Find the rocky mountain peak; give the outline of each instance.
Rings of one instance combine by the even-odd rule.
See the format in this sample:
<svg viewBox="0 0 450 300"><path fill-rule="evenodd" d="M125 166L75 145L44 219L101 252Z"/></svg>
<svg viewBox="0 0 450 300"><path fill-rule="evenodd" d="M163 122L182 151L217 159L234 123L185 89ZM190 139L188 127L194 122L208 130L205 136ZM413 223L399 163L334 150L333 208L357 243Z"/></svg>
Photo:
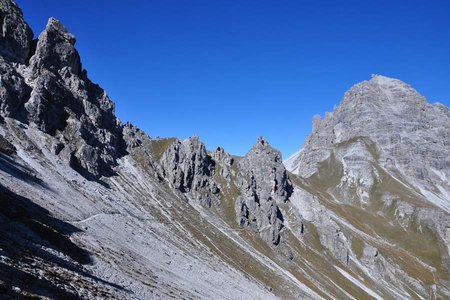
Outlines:
<svg viewBox="0 0 450 300"><path fill-rule="evenodd" d="M75 37L69 33L63 24L55 18L50 18L45 29L39 36L35 53L29 62L35 72L41 69L46 69L53 72L57 72L65 68L72 74L79 75L81 70L80 56L74 46L76 41Z"/></svg>
<svg viewBox="0 0 450 300"><path fill-rule="evenodd" d="M209 207L214 199L216 194L219 192L215 183L212 177L215 171L214 162L207 152L203 143L199 139L197 135L184 140L175 140L163 154L160 160L162 177L166 178L172 187L184 193L188 193L191 197L200 202L204 206Z"/></svg>
<svg viewBox="0 0 450 300"><path fill-rule="evenodd" d="M363 81L363 83L367 83L366 82L371 84L376 85L381 89L394 91L395 90L402 90L406 92L408 92L412 94L418 94L418 92L410 85L406 83L401 80L395 78L384 76L385 75L372 74L370 80L368 81ZM393 101L398 100L398 98L392 98Z"/></svg>
<svg viewBox="0 0 450 300"><path fill-rule="evenodd" d="M174 138L152 138L130 123L123 125L114 114L114 104L103 89L90 81L82 67L73 36L58 20L51 18L42 34L34 42L20 11L13 1L0 0L1 27L0 46L0 208L0 298L117 299L190 298L195 299L321 299L368 299L450 299L450 186L450 111L445 105L427 103L415 90L401 81L377 75L351 88L337 108L323 118L315 117L313 130L302 149L286 164L295 174L287 173L280 153L261 136L244 157L232 156L220 147L210 153L197 136L183 140Z"/></svg>
<svg viewBox="0 0 450 300"><path fill-rule="evenodd" d="M26 63L27 59L29 56L32 45L33 32L26 22L24 21L22 12L15 2L10 0L0 0L0 26L1 30L0 35L0 53L2 57L22 64Z"/></svg>
<svg viewBox="0 0 450 300"><path fill-rule="evenodd" d="M257 141L252 147L246 155L246 159L247 158L251 160L253 159L258 160L263 160L274 161L272 162L277 163L281 162L281 153L276 149L271 146L268 141L266 141L262 136L258 137Z"/></svg>
<svg viewBox="0 0 450 300"><path fill-rule="evenodd" d="M399 80L378 75L374 75L370 80L356 84L345 94L341 104L330 113L326 113L325 118L315 117L313 123L313 131L308 137L302 150L289 159L288 166L290 170L305 177L313 175L318 169L319 165L333 155L347 157L345 153L337 154L336 151L363 138L369 141L370 147L382 167L399 171L403 176L427 185L433 182L439 186L446 185L439 174L443 173L449 177L450 153L448 140L450 136L450 116L448 108L439 104L431 104L421 95L409 85ZM430 172L429 165L436 171ZM450 203L446 203L446 207L450 208Z"/></svg>
<svg viewBox="0 0 450 300"><path fill-rule="evenodd" d="M50 17L47 22L46 27L42 33L40 34L43 35L48 35L53 33L54 34L58 37L68 42L73 45L74 45L76 41L75 36L68 32L67 28L57 19L53 17Z"/></svg>
<svg viewBox="0 0 450 300"><path fill-rule="evenodd" d="M267 141L260 137L244 158L238 162L237 186L241 189L242 194L236 202L237 220L241 227L248 227L259 234L267 242L276 245L280 242L280 231L283 226L284 219L280 210L278 204L288 200L291 193L292 187L281 159L281 153L270 145Z"/></svg>
<svg viewBox="0 0 450 300"><path fill-rule="evenodd" d="M87 178L96 179L113 173L112 167L116 165L116 159L125 153L127 145L123 136L123 126L114 114L114 104L103 89L89 80L86 72L82 72L80 57L75 47L75 38L60 21L54 18L49 19L46 27L37 40L32 41L32 33L22 17L22 13L13 1L1 0L0 5L1 22L3 22L0 47L0 54L5 60L1 60L0 71L2 78L0 85L0 93L2 97L0 108L3 117L15 118L50 135L53 151L72 167Z"/></svg>
<svg viewBox="0 0 450 300"><path fill-rule="evenodd" d="M231 155L224 150L225 149L221 147L217 147L217 148L212 154L213 159L218 162L222 163L227 166L230 166L233 162L234 160Z"/></svg>
<svg viewBox="0 0 450 300"><path fill-rule="evenodd" d="M409 85L399 80L379 75L373 75L371 79L357 84L353 86L345 93L342 101L333 114L340 114L342 118L361 118L361 115L376 114L382 115L387 113L391 113L397 115L401 118L404 114L415 117L420 115L420 111L425 109L427 103L424 97L421 95ZM325 117L330 116L328 113Z"/></svg>

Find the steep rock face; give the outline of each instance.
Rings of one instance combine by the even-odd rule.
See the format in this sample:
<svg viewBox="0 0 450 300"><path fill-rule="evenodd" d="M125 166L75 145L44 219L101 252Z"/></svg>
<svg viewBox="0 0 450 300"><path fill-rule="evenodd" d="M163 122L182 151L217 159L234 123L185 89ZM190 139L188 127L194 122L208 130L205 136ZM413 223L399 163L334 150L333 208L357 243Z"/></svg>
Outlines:
<svg viewBox="0 0 450 300"><path fill-rule="evenodd" d="M446 274L449 269L450 238L446 232L450 224L449 146L450 124L449 109L441 104L430 104L410 86L398 80L376 75L370 80L355 85L346 93L340 105L322 119L316 115L313 122L313 130L302 149L285 162L288 170L301 176L313 196L300 189L296 190L294 199L300 213L317 228L321 245L330 251L331 255L343 263L352 266L352 262L362 263L373 278L395 282L394 288L406 284L422 295L430 295L429 283L421 282L403 261L396 259L396 250L385 246L392 243L424 263L424 270L435 270L434 279L437 285L433 293L444 295L449 291L444 287L449 283ZM376 242L371 238L373 234L378 237ZM402 289L397 289L401 293L408 293Z"/></svg>
<svg viewBox="0 0 450 300"><path fill-rule="evenodd" d="M220 167L219 175L227 182L232 179L231 178L231 172L232 174L231 166L234 162L234 158L221 147L219 147L214 151L212 152L211 156L213 159Z"/></svg>
<svg viewBox="0 0 450 300"><path fill-rule="evenodd" d="M31 30L22 17L22 13L15 3L7 0L2 0L0 3L0 23L1 27L0 38L0 74L1 78L0 85L0 111L2 116L9 117L18 117L19 111L23 106L29 97L31 90L26 84L24 79L15 68L20 64L24 64L29 56L33 34Z"/></svg>
<svg viewBox="0 0 450 300"><path fill-rule="evenodd" d="M57 19L50 18L46 27L37 40L34 51L30 52L32 34L28 26L22 18L22 13L12 1L1 1L1 10L3 25L3 33L1 43L2 58L0 62L0 72L1 76L0 93L1 97L0 110L3 117L12 117L32 124L52 137L52 150L86 178L95 179L112 174L117 159L125 154L127 145L123 138L123 126L114 114L114 105L104 90L89 80L86 71L82 70L79 54L75 48L75 39ZM31 55L28 66L27 59Z"/></svg>
<svg viewBox="0 0 450 300"><path fill-rule="evenodd" d="M166 150L162 156L160 161L162 168L163 177L166 177L172 187L184 193L189 193L195 197L204 206L210 207L214 197L219 191L212 177L214 173L214 162L208 154L204 145L196 136L182 141L177 140Z"/></svg>
<svg viewBox="0 0 450 300"><path fill-rule="evenodd" d="M347 94L345 104L323 120L316 119L313 133L303 151L291 160L291 165L308 178L286 173L280 153L261 138L244 158L232 157L221 148L209 153L196 136L183 141L172 138L153 139L131 124L122 125L114 115L114 106L104 91L88 79L75 48L75 39L56 19L50 19L46 28L24 61L21 32L6 37L14 39L18 55L7 54L8 42L1 43L0 126L0 171L1 187L0 236L0 292L11 296L110 299L196 298L211 299L269 299L273 297L284 299L368 299L450 298L450 271L450 221L445 210L426 202L413 180L440 199L447 183L447 153L439 145L447 145L443 118L449 110L442 106L425 104L427 117L420 120L422 98L402 82L378 76L357 86ZM12 1L0 1L12 8L1 12L19 23L7 30L20 29L21 17ZM433 127L434 133L421 128L427 119ZM87 180L78 173L103 181ZM425 172L415 172L419 165ZM113 172L115 176L100 178ZM429 119L435 113L437 121ZM400 132L400 141L394 136Z"/></svg>
<svg viewBox="0 0 450 300"><path fill-rule="evenodd" d="M71 166L88 178L98 178L102 176L111 174L116 159L125 153L125 144L122 134L122 125L114 114L114 105L107 95L105 91L88 79L85 71L81 72L81 65L78 53L74 47L75 39L57 19L50 18L44 31L39 37L35 54L30 58L30 78L33 89L30 99L25 105L28 115L28 119L40 129L56 138L55 151L70 162Z"/></svg>
<svg viewBox="0 0 450 300"><path fill-rule="evenodd" d="M430 104L410 86L398 80L376 75L369 81L365 81L354 86L346 93L342 102L332 113L327 113L323 121L319 116L314 117L313 131L306 141L303 149L290 158L287 163L289 170L304 177L309 177L317 171L318 165L329 157L336 146L364 136L373 142L379 156L377 160L381 167L391 170L397 170L404 176L424 187L427 198L433 198L436 193L438 198L444 198L450 191L446 178L450 178L450 110L442 104ZM431 200L436 204L450 211L450 203L443 203L439 200ZM437 192L429 191L429 186L433 186Z"/></svg>
<svg viewBox="0 0 450 300"><path fill-rule="evenodd" d="M31 88L26 84L24 79L16 70L12 65L7 62L2 58L0 58L0 74L1 78L0 85L0 112L2 116L7 117L19 117L23 119L23 114L21 117L20 112L24 110L23 108L26 101L28 101L29 97L31 93Z"/></svg>
<svg viewBox="0 0 450 300"><path fill-rule="evenodd" d="M33 56L30 60L30 64L35 74L42 70L42 69L57 72L66 67L71 74L79 75L81 71L81 64L79 55L74 46L76 41L74 36L68 32L64 25L54 18L50 18L44 31L39 36L37 43L36 50Z"/></svg>
<svg viewBox="0 0 450 300"><path fill-rule="evenodd" d="M332 191L342 202L351 204L351 203L363 206L367 206L373 193L373 190L377 183L381 182L380 176L376 167L377 163L377 156L376 147L372 141L368 138L363 137L359 137L344 143L338 143L332 153L328 160L331 164L335 163L340 165L340 169L336 170L336 174L326 179L322 176L320 179L332 184L333 180L338 180L335 187L332 188Z"/></svg>
<svg viewBox="0 0 450 300"><path fill-rule="evenodd" d="M142 145L144 140L148 140L151 138L147 135L141 130L132 124L128 122L123 126L123 137L126 144L127 149L133 149L138 147Z"/></svg>
<svg viewBox="0 0 450 300"><path fill-rule="evenodd" d="M28 25L23 19L22 11L20 9L13 1L7 0L0 0L0 26L1 30L0 35L0 52L2 57L9 60L16 61L19 63L24 64L29 56L30 50L32 47L33 32Z"/></svg>
<svg viewBox="0 0 450 300"><path fill-rule="evenodd" d="M241 227L248 227L259 234L266 242L276 245L280 242L280 230L282 229L284 220L280 210L277 204L287 201L291 192L291 185L287 177L286 171L282 163L280 152L271 147L265 139L259 138L257 142L246 155L245 157L238 162L238 166L237 185L241 191L241 195L236 201L236 205L237 221Z"/></svg>
<svg viewBox="0 0 450 300"><path fill-rule="evenodd" d="M349 261L349 255L351 251L349 245L349 240L339 224L334 217L332 212L323 204L319 195L311 193L301 188L295 187L291 199L293 209L302 217L299 219L306 223L312 223L317 230L319 241L321 245L325 249L342 264L348 265ZM301 234L304 236L309 236L312 231L308 226L302 225L301 230Z"/></svg>

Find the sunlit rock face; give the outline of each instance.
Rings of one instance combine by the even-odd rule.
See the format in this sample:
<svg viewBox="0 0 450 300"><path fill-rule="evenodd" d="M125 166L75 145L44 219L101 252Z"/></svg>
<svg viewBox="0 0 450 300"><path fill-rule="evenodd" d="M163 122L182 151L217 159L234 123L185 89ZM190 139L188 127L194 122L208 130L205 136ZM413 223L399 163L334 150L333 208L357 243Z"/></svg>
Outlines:
<svg viewBox="0 0 450 300"><path fill-rule="evenodd" d="M280 231L283 226L283 217L277 205L285 201L289 198L292 187L287 177L286 171L281 159L281 155L279 151L270 146L268 142L260 137L257 142L246 155L238 164L239 172L237 178L237 186L242 190L242 196L239 197L236 203L237 219L241 227L249 227L254 231L260 234L265 241L277 245L280 240Z"/></svg>
<svg viewBox="0 0 450 300"><path fill-rule="evenodd" d="M114 105L104 90L89 80L86 71L82 69L79 54L75 47L75 37L56 19L50 18L45 29L36 40L32 41L32 32L23 20L21 11L12 1L2 1L0 8L1 19L3 23L0 48L2 59L0 66L2 77L0 88L1 101L0 108L3 117L13 117L29 123L43 131L55 137L54 151L86 177L95 179L112 172L116 159L126 153L126 146L122 136L123 126L114 114Z"/></svg>
<svg viewBox="0 0 450 300"><path fill-rule="evenodd" d="M174 141L163 154L160 161L162 168L162 176L167 179L170 185L174 188L184 193L188 193L206 207L210 207L215 198L215 194L219 193L217 186L213 179L214 173L214 162L207 152L203 143L196 137L192 137L183 141L179 140Z"/></svg>
<svg viewBox="0 0 450 300"><path fill-rule="evenodd" d="M220 147L210 152L199 138L152 138L131 123L122 124L114 114L114 104L103 89L90 81L75 47L75 37L53 17L36 40L14 1L0 0L0 299L40 298L71 299L254 299L450 299L449 130L449 109L441 104L431 104L405 83L378 75L351 88L333 112L314 119L313 131L300 151L283 164L280 152L261 137L244 157L233 156Z"/></svg>
<svg viewBox="0 0 450 300"><path fill-rule="evenodd" d="M300 176L328 195L331 206L326 210L322 205L327 201L317 202L313 196L296 190L295 201L316 225L320 233L321 242L341 263L352 264L352 251L360 252L361 261L375 278L391 278L394 283L402 281L395 274L401 267L378 251L380 246L365 240L355 251L350 233L343 229L349 226L367 226L383 240L398 244L425 260L426 253L419 240L426 239L435 253L439 267L450 271L449 247L450 209L450 109L439 103L431 104L409 85L399 80L373 74L372 79L357 84L345 93L343 100L331 113L326 113L324 118L314 117L312 131L301 150L285 161L288 170ZM414 286L424 292L426 288L414 278ZM440 288L442 293L447 294L449 290ZM408 237L402 241L402 232Z"/></svg>
<svg viewBox="0 0 450 300"><path fill-rule="evenodd" d="M347 154L341 154L345 169L346 182L352 181L353 173L366 173L357 177L363 180L367 190L376 177L375 171L370 171L370 165L362 169L358 161L365 164L374 159L381 167L391 172L398 172L413 182L417 182L425 193L434 193L429 198L445 209L450 211L450 201L435 198L444 198L450 195L450 190L446 178L450 178L450 110L445 106L439 103L431 104L409 85L399 80L378 75L374 75L371 80L362 82L354 86L346 93L340 105L331 113L327 113L323 120L318 116L314 118L313 131L308 137L302 150L289 159L288 169L304 177L309 177L317 171L319 164L329 158L333 151L341 151L344 146L348 148ZM358 139L366 139L369 149L364 150L346 146ZM354 168L349 165L351 159ZM430 191L435 188L436 192Z"/></svg>

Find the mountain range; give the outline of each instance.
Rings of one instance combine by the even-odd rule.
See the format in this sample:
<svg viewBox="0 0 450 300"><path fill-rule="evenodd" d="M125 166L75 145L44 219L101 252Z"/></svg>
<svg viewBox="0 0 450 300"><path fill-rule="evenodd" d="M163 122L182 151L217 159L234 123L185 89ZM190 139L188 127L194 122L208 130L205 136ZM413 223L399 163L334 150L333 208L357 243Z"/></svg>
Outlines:
<svg viewBox="0 0 450 300"><path fill-rule="evenodd" d="M44 30L36 40L18 5L13 0L0 0L0 215L0 294L2 299L373 299L449 299L450 294L450 109L444 105L429 102L409 85L399 80L377 75L350 88L334 111L313 118L313 130L299 151L283 162L281 153L260 136L244 157L230 155L222 147L209 151L196 135L185 140L174 138L153 138L132 124L121 122L115 115L114 104L102 88L90 80L75 47L75 38L56 18L50 18Z"/></svg>

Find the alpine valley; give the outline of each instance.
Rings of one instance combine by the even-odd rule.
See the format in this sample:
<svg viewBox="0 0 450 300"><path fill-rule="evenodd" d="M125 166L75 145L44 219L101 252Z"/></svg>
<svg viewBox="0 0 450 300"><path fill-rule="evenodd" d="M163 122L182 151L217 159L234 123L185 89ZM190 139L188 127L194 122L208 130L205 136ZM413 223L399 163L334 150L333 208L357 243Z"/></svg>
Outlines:
<svg viewBox="0 0 450 300"><path fill-rule="evenodd" d="M210 152L196 136L183 140L172 138L153 138L129 123L123 124L114 114L114 104L100 86L90 81L75 47L75 37L56 19L50 18L44 31L35 39L18 6L11 0L0 1L0 299L357 299L450 299L450 109L442 104L430 103L407 84L399 80L377 75L350 88L339 105L322 119L314 116L312 132L301 149L287 160L263 138L259 138L244 157L233 156L220 147Z"/></svg>

